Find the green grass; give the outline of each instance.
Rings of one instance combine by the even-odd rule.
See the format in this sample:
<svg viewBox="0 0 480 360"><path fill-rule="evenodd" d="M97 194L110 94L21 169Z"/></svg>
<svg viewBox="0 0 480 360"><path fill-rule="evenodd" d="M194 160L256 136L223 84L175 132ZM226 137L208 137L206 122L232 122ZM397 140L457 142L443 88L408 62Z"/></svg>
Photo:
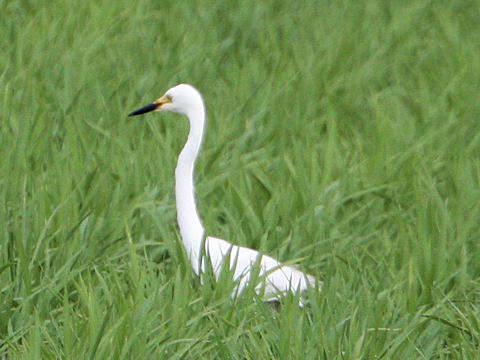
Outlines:
<svg viewBox="0 0 480 360"><path fill-rule="evenodd" d="M478 359L480 336L480 42L479 1L287 1L269 0L170 2L142 1L0 1L0 359ZM226 281L217 285L207 279L202 286L190 270L177 232L173 194L175 159L187 135L187 121L176 114L151 114L139 119L126 118L126 114L156 98L179 81L195 84L205 96L208 110L208 129L196 176L199 208L208 234L258 249L298 266L325 281L324 292L308 294L308 307L299 310L294 297L286 297L278 314L249 293L232 302Z"/></svg>

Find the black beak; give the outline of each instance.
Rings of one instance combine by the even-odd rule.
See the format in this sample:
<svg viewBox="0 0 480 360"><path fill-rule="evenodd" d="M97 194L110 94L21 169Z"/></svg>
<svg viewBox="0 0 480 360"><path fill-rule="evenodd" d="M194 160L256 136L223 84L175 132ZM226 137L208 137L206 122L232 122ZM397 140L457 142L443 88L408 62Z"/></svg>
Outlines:
<svg viewBox="0 0 480 360"><path fill-rule="evenodd" d="M156 110L158 106L158 104L153 103L148 105L147 105L134 111L127 115L130 116L134 116L150 112Z"/></svg>

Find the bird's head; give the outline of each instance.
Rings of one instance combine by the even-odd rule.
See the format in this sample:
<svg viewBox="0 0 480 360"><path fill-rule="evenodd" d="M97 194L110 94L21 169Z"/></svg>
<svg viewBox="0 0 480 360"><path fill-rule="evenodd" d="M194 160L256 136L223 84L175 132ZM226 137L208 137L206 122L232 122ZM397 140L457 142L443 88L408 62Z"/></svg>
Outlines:
<svg viewBox="0 0 480 360"><path fill-rule="evenodd" d="M186 84L180 84L171 88L162 96L156 100L154 102L136 110L129 114L129 116L133 116L155 111L174 112L187 115L191 111L203 111L203 100L201 94L192 85Z"/></svg>

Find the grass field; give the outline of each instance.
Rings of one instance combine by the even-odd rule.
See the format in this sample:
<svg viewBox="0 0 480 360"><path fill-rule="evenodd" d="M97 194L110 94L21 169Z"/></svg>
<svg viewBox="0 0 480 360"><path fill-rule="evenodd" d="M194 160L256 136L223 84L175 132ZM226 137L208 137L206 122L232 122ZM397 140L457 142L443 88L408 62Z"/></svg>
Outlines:
<svg viewBox="0 0 480 360"><path fill-rule="evenodd" d="M213 1L12 1L0 1L0 359L478 359L480 349L480 3L476 1L312 1ZM199 282L190 269L177 231L173 194L175 160L187 136L187 121L176 114L150 114L140 118L126 118L127 113L146 104L180 81L194 84L205 96L208 112L208 129L196 174L198 204L208 234L261 250L311 273L326 282L322 293L307 293L308 305L300 310L294 297L286 297L279 313L247 294L232 302L225 283Z"/></svg>

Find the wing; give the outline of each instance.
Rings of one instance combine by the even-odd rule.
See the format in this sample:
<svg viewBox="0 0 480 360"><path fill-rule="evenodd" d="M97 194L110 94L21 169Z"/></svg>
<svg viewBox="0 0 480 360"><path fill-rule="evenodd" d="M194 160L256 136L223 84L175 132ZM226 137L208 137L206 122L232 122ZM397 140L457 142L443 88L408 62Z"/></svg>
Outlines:
<svg viewBox="0 0 480 360"><path fill-rule="evenodd" d="M230 268L233 272L234 280L239 282L235 295L241 293L247 285L252 274L255 264L259 264L258 275L261 280L256 286L257 291L262 292L266 299L275 299L280 295L290 291L294 293L302 292L309 287L316 287L321 284L314 277L303 272L292 266L283 265L277 260L269 256L264 255L253 249L234 245L222 239L211 237L207 237L205 245L214 273L217 279L220 275L224 260L229 257L230 259Z"/></svg>

